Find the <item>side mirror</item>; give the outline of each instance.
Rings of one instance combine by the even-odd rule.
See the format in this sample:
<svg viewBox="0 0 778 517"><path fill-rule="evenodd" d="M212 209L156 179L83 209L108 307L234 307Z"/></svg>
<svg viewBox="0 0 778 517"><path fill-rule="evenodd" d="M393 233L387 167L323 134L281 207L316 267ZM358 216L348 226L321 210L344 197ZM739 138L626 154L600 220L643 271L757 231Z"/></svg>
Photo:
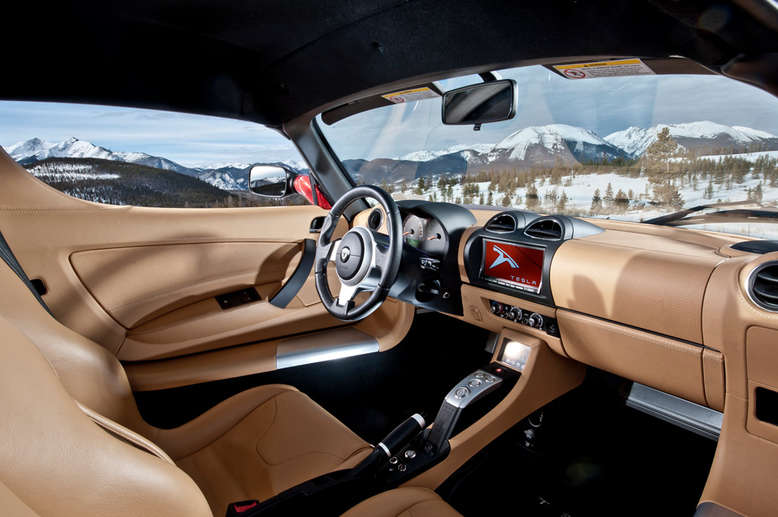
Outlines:
<svg viewBox="0 0 778 517"><path fill-rule="evenodd" d="M282 166L270 165L258 165L251 168L249 179L249 187L250 191L264 197L280 199L288 196L294 193L293 183L297 173L290 169Z"/></svg>
<svg viewBox="0 0 778 517"><path fill-rule="evenodd" d="M444 94L442 100L442 123L449 125L473 125L477 128L480 124L511 119L515 116L518 94L518 89L514 80L508 79L475 84L449 91Z"/></svg>

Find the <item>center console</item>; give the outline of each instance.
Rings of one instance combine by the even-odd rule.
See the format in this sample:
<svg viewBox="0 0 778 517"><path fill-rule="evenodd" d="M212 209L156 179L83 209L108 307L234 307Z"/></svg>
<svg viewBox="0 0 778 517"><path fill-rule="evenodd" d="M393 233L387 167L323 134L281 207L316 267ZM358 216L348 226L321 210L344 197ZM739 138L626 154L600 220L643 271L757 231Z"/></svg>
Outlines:
<svg viewBox="0 0 778 517"><path fill-rule="evenodd" d="M450 438L494 408L515 384L521 374L517 371L494 362L473 372L454 385L444 399L432 425L428 426L421 414L414 414L399 425L375 446L373 452L354 468L329 473L292 488L266 501L241 501L230 504L227 516L260 517L316 513L338 515L358 502L378 493L396 487L445 460L450 451Z"/></svg>

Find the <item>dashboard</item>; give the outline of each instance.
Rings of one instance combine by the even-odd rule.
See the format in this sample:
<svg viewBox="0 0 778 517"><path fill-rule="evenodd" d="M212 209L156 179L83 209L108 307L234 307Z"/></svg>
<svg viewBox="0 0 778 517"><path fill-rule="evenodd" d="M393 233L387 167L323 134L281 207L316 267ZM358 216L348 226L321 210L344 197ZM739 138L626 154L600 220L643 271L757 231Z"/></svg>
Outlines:
<svg viewBox="0 0 778 517"><path fill-rule="evenodd" d="M440 289L414 290L409 286L399 299L438 311L522 343L540 343L563 358L594 367L694 403L724 413L719 444L705 493L732 495L731 486L742 486L744 472L748 474L750 486L758 488L760 501L733 498L730 506L741 506L750 515L778 504L772 475L778 468L778 369L778 307L773 302L778 282L778 254L773 243L725 234L631 222L537 214L525 211L471 210L469 215L447 208L421 201L400 203L408 267L417 271L413 281L425 286L437 282ZM440 261L439 273L424 269L423 262ZM544 380L552 390L556 371L552 367Z"/></svg>

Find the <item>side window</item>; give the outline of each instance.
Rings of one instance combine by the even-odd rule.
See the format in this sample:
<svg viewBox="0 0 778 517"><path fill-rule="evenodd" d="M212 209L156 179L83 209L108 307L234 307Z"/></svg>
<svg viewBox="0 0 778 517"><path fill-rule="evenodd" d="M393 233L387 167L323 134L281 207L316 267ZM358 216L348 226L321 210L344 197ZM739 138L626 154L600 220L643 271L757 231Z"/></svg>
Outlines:
<svg viewBox="0 0 778 517"><path fill-rule="evenodd" d="M281 200L263 198L248 192L249 174L253 165L282 163L303 175L310 171L292 143L276 131L250 122L206 116L152 110L73 104L0 101L0 144L11 157L42 181L73 197L101 203L157 207L216 208L307 204L306 199L296 194Z"/></svg>

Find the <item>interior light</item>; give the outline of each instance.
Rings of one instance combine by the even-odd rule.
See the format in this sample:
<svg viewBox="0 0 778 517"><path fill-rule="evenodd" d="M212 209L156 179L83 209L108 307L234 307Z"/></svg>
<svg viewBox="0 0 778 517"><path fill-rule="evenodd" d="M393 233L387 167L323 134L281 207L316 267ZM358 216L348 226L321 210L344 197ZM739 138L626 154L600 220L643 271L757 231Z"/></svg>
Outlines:
<svg viewBox="0 0 778 517"><path fill-rule="evenodd" d="M510 365L520 371L523 371L530 356L531 348L523 343L511 340L506 343L504 347L501 359L504 362Z"/></svg>

